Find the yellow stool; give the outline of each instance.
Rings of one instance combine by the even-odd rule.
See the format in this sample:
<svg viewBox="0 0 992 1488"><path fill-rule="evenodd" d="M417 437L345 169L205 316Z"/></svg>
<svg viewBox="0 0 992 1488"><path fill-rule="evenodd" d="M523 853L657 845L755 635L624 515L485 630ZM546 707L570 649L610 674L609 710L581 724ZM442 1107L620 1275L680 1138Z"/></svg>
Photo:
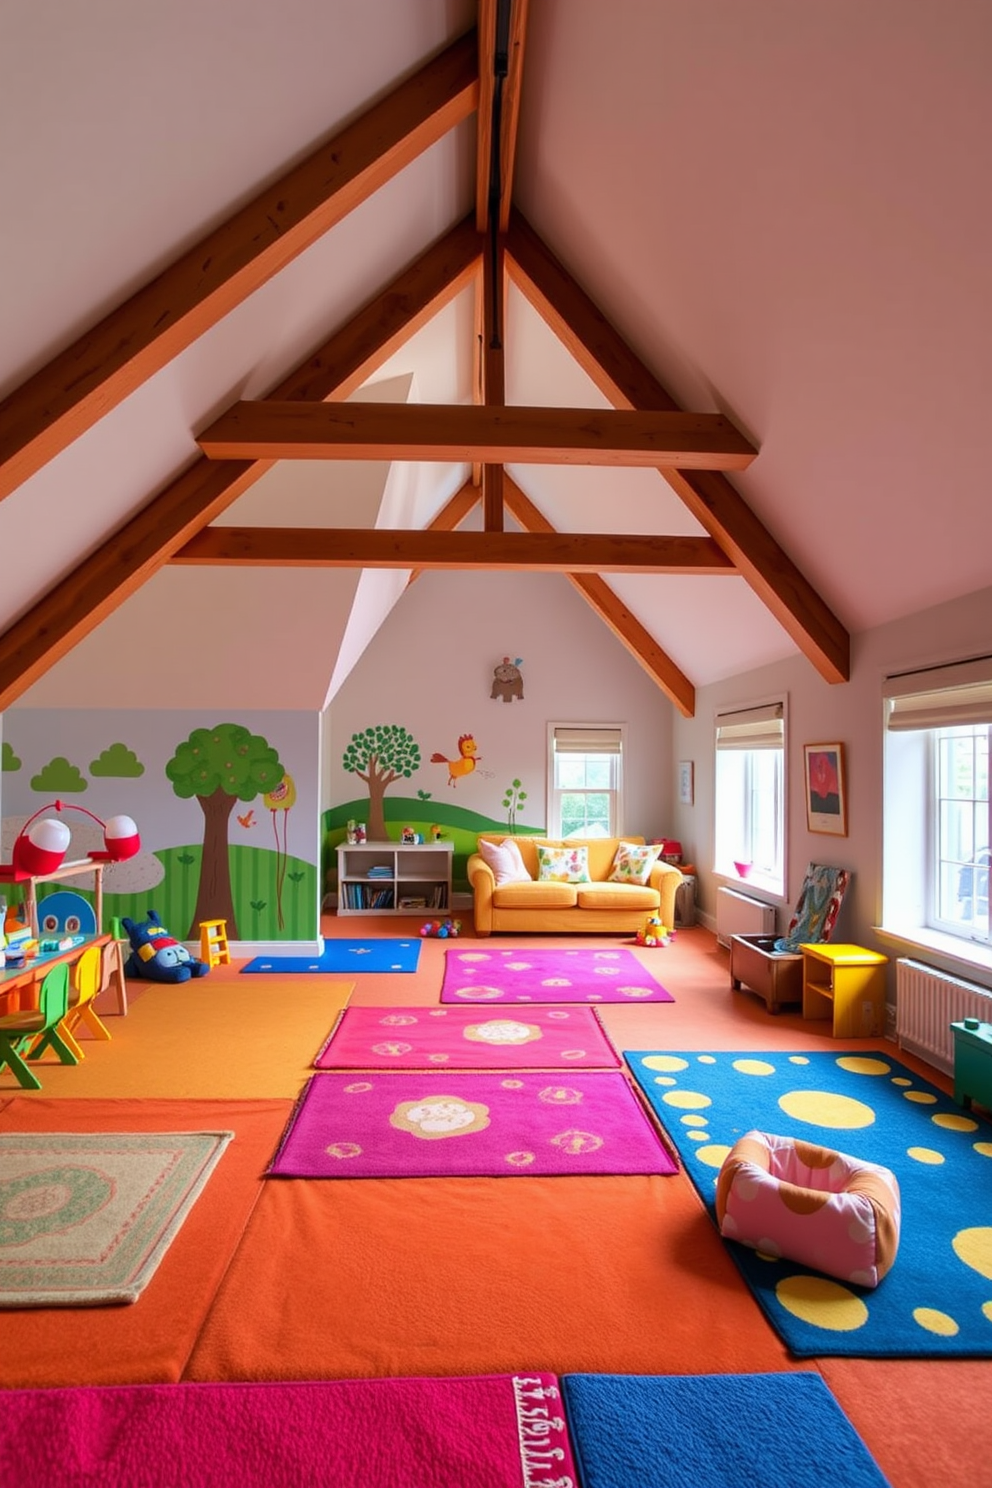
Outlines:
<svg viewBox="0 0 992 1488"><path fill-rule="evenodd" d="M220 964L230 964L231 960L227 936L226 919L218 919L199 923L201 946L201 959L210 967Z"/></svg>

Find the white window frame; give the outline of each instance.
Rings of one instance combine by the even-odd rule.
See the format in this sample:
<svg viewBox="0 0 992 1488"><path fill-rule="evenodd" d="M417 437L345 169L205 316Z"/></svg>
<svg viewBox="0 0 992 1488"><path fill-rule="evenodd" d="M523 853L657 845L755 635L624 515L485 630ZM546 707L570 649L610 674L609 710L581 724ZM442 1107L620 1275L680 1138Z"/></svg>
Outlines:
<svg viewBox="0 0 992 1488"><path fill-rule="evenodd" d="M741 851L743 861L754 863L745 882L784 899L787 880L787 842L786 819L787 781L787 697L781 696L716 711L714 724L714 872L739 885L742 880L734 865L736 852ZM751 781L755 754L776 753L774 819L771 825L773 848L770 862L754 862L755 824L751 808L753 793ZM721 793L729 788L726 778L731 753L743 761L744 780L742 797L735 801L742 840L737 847L726 830L721 833ZM777 733L780 743L773 742Z"/></svg>
<svg viewBox="0 0 992 1488"><path fill-rule="evenodd" d="M992 968L992 923L955 922L953 918L939 914L939 876L943 868L958 861L944 837L940 815L939 751L942 731L987 728L992 739L992 656L887 676L884 682L883 713L884 743L882 929L887 936L935 952L970 967ZM983 803L981 796L957 797L974 805ZM992 826L992 805L987 806Z"/></svg>
<svg viewBox="0 0 992 1488"><path fill-rule="evenodd" d="M613 837L622 836L624 825L624 762L627 746L626 724L618 723L582 723L558 721L548 723L547 730L547 832L550 838L562 839L561 804L562 791L557 787L556 766L556 736L569 735L573 746L581 743L581 736L585 735L593 744L598 733L610 747L601 752L612 755L614 782L607 790L610 797L610 826L607 835ZM596 787L594 794L602 794L603 787ZM595 748L590 748L587 753L596 754ZM575 794L571 788L566 794ZM583 752L579 747L573 752Z"/></svg>

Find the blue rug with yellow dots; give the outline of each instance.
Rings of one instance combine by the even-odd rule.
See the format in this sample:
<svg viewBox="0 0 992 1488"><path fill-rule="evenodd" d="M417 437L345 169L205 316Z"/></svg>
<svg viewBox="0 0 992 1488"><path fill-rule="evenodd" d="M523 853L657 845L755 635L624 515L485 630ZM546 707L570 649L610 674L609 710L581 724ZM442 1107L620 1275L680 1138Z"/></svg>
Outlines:
<svg viewBox="0 0 992 1488"><path fill-rule="evenodd" d="M715 1223L715 1180L728 1149L749 1129L802 1139L889 1167L899 1181L902 1203L900 1245L893 1267L875 1290L844 1283L790 1261L770 1259L734 1241L725 1242L754 1296L791 1352L798 1357L841 1355L864 1357L992 1357L992 1124L983 1115L960 1108L952 1098L887 1054L837 1051L810 1053L624 1051L623 1058L672 1141Z"/></svg>

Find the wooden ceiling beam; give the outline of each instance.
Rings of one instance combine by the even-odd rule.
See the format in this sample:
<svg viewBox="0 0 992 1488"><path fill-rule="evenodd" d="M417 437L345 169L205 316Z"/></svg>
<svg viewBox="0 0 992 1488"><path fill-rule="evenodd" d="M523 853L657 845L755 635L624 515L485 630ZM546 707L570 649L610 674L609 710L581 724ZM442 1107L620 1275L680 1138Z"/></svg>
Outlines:
<svg viewBox="0 0 992 1488"><path fill-rule="evenodd" d="M474 110L478 100L478 46L474 30L453 44L246 205L68 347L0 404L0 500L11 492L343 218Z"/></svg>
<svg viewBox="0 0 992 1488"><path fill-rule="evenodd" d="M80 564L0 636L0 711L8 707L31 685L149 579L192 535L222 513L271 467L268 461L214 463L201 457L100 547ZM471 216L424 253L274 390L279 399L319 399L350 396L389 356L479 274L482 249Z"/></svg>
<svg viewBox="0 0 992 1488"><path fill-rule="evenodd" d="M498 39L500 0L479 0L478 19L480 93L478 109L476 223L480 232L494 228L503 234L508 226L517 145L528 0L501 0L508 13L504 36Z"/></svg>
<svg viewBox="0 0 992 1488"><path fill-rule="evenodd" d="M505 291L504 257L502 240L494 233L486 239L483 257L483 342L481 355L483 403L488 407L503 407L505 403L505 364L504 357ZM487 463L482 466L482 498L484 531L503 531L503 464Z"/></svg>
<svg viewBox="0 0 992 1488"><path fill-rule="evenodd" d="M725 476L714 470L690 469L678 462L676 466L658 464L661 473L708 533L722 546L749 584L822 677L831 683L850 679L850 635ZM677 404L519 213L513 212L507 238L507 271L510 281L518 287L608 399L619 408L677 410Z"/></svg>
<svg viewBox="0 0 992 1488"><path fill-rule="evenodd" d="M511 462L656 467L662 462L689 468L745 469L757 452L722 415L674 412L423 404L343 403L317 405L266 400L237 402L197 437L202 452L214 459L267 459L392 460L503 463Z"/></svg>
<svg viewBox="0 0 992 1488"><path fill-rule="evenodd" d="M596 574L570 572L565 575L634 659L685 717L693 717L695 712L695 689L693 684L606 582ZM524 530L530 532L547 532L556 530L510 476L506 476L504 487L505 507Z"/></svg>
<svg viewBox="0 0 992 1488"><path fill-rule="evenodd" d="M554 531L536 533L421 530L239 527L219 525L201 530L171 557L172 564L219 566L331 567L509 570L543 572L632 572L722 575L736 572L716 543L710 538L565 533Z"/></svg>

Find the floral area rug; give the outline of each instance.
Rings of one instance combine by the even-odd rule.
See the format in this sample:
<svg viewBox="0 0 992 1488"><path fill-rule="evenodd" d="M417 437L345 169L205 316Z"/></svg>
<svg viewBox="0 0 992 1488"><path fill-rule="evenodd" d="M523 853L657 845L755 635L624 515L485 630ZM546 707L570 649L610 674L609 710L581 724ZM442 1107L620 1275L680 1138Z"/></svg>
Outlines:
<svg viewBox="0 0 992 1488"><path fill-rule="evenodd" d="M621 1063L591 1008L579 1007L534 1007L517 1016L466 1007L357 1007L346 1009L314 1064L317 1069L451 1068L506 1069L538 1068L617 1067Z"/></svg>
<svg viewBox="0 0 992 1488"><path fill-rule="evenodd" d="M625 1075L616 1071L570 1071L560 1074L521 1072L498 1074L448 1070L416 1073L314 1074L303 1093L268 1173L283 1177L326 1178L611 1174L669 1174L678 1170Z"/></svg>
<svg viewBox="0 0 992 1488"><path fill-rule="evenodd" d="M98 1305L134 1302L148 1282L231 1139L232 1132L134 1133L24 1133L0 1135L0 1308Z"/></svg>
<svg viewBox="0 0 992 1488"><path fill-rule="evenodd" d="M594 950L510 949L481 950L467 947L446 950L444 981L440 1001L444 1003L577 1003L674 1002L673 998L631 950L623 948Z"/></svg>

